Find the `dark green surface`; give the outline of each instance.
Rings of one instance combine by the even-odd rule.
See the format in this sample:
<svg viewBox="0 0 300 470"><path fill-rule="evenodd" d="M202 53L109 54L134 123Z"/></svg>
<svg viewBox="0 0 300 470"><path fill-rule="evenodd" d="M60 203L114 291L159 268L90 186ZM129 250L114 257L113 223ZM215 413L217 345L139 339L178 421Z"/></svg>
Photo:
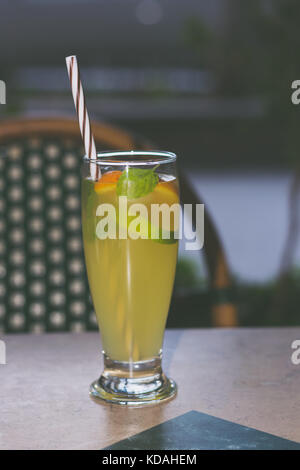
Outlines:
<svg viewBox="0 0 300 470"><path fill-rule="evenodd" d="M289 440L283 439L279 437L221 419L202 413L195 411L191 411L180 416L117 443L105 449L109 450L219 450L300 450L300 444Z"/></svg>

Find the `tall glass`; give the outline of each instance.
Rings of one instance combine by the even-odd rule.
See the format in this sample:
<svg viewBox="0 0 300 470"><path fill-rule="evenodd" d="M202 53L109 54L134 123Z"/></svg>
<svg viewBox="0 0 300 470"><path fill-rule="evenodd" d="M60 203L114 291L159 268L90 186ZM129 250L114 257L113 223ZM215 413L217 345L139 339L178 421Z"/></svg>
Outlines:
<svg viewBox="0 0 300 470"><path fill-rule="evenodd" d="M159 152L129 151L127 152L104 152L98 155L97 161L84 157L82 177L82 223L85 258L90 289L102 339L104 362L104 370L100 378L91 384L90 391L91 396L110 402L126 405L138 405L151 404L172 398L176 393L176 384L162 372L162 346L165 327L173 286L177 259L178 241L174 235L176 222L174 217L166 229L162 218L156 219L158 226L151 230L151 211L155 204L165 204L169 207L179 203L178 183L175 166L176 155L169 152ZM147 211L147 234L143 223L137 226L138 237L131 236L130 225L134 218L130 212L130 207L137 203L143 205ZM107 206L115 208L116 222L111 236L102 235L107 228L102 231L99 223L107 213ZM126 203L126 214L124 220L124 203Z"/></svg>

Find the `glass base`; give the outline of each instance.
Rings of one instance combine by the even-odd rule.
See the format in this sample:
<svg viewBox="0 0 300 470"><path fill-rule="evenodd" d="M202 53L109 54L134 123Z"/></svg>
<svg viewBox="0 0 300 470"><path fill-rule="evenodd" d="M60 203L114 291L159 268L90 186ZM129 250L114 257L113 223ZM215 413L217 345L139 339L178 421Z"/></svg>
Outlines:
<svg viewBox="0 0 300 470"><path fill-rule="evenodd" d="M169 400L175 396L177 392L177 387L174 381L166 377L161 368L161 356L146 361L132 362L128 362L114 361L104 354L104 371L100 378L92 383L90 387L90 396L107 402L130 406L137 406L152 405L164 401Z"/></svg>

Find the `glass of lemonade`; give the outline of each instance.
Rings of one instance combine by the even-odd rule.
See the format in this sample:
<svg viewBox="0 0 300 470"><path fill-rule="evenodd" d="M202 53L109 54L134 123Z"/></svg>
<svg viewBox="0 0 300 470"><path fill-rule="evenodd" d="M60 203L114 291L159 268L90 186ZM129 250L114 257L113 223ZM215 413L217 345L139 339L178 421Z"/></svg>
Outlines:
<svg viewBox="0 0 300 470"><path fill-rule="evenodd" d="M137 405L152 404L176 396L176 384L163 373L161 368L163 338L174 281L178 248L178 230L179 222L171 210L169 223L165 223L163 216L152 218L152 209L160 207L171 208L179 205L179 191L175 165L176 155L169 152L124 151L120 152L101 152L95 161L84 157L82 177L82 223L85 258L90 289L102 339L104 362L104 370L99 379L91 384L90 396L110 402L126 405ZM143 211L137 213L135 204L143 205ZM107 219L115 213L114 220Z"/></svg>

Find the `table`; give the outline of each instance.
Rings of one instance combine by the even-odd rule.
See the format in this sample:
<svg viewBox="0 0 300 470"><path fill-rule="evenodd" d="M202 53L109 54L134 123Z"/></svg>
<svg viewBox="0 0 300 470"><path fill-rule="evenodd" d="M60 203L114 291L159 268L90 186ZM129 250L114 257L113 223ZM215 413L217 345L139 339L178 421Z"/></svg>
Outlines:
<svg viewBox="0 0 300 470"><path fill-rule="evenodd" d="M299 442L300 442L300 366L291 363L291 342L300 338L300 328L234 329L172 330L166 332L164 352L164 369L175 380L180 388L176 399L154 407L131 409L126 409L116 405L102 405L91 400L88 395L88 387L91 381L101 374L102 360L100 356L101 345L98 333L27 335L8 335L4 338L7 350L7 365L0 365L0 449L100 449L191 410L196 410Z"/></svg>

